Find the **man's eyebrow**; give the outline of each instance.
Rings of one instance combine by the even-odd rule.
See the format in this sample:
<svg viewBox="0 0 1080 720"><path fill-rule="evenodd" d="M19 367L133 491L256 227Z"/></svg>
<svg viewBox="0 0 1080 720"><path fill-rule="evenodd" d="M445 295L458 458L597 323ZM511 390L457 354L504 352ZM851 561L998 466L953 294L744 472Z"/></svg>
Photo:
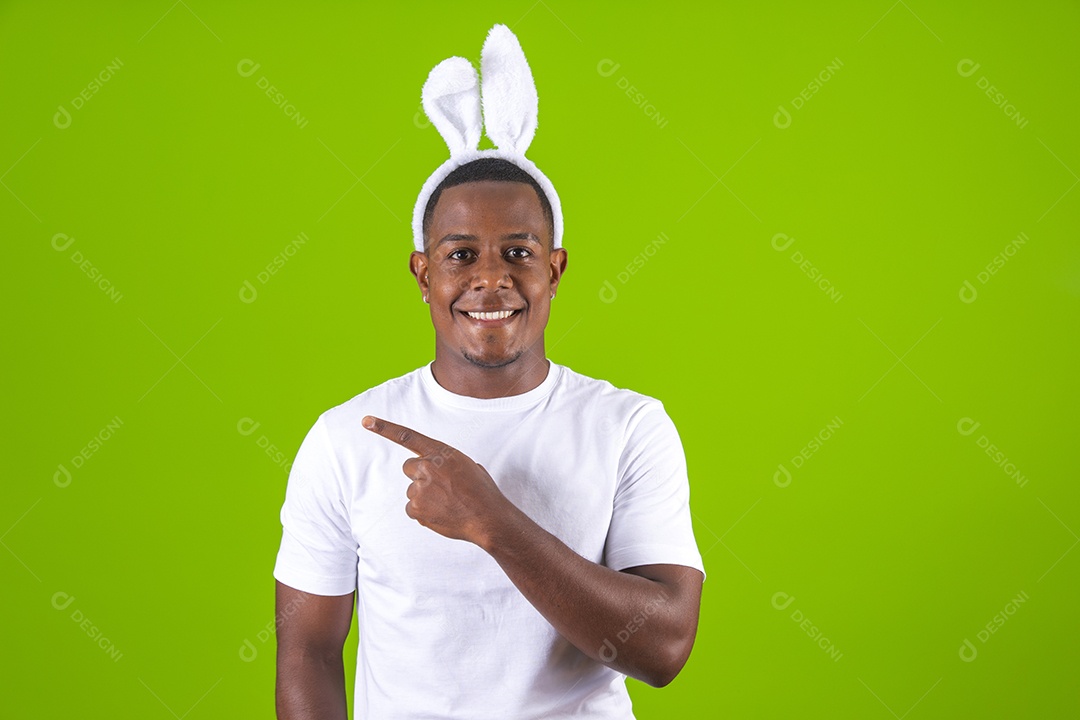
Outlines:
<svg viewBox="0 0 1080 720"><path fill-rule="evenodd" d="M537 245L541 245L541 241L532 233L522 232L503 235L500 239L504 241L509 240L526 241L531 242ZM477 236L469 234L450 234L440 239L436 244L436 248L447 242L466 241L475 241L479 239Z"/></svg>

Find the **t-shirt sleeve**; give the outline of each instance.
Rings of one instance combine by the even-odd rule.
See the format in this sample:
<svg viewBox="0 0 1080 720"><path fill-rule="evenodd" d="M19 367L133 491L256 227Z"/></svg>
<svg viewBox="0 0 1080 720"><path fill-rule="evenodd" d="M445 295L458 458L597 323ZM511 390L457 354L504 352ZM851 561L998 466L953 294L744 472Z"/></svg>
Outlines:
<svg viewBox="0 0 1080 720"><path fill-rule="evenodd" d="M658 399L640 409L631 420L618 465L618 481L605 551L606 565L616 570L647 564L675 564L693 567L705 573L702 559L693 532L689 502L689 486L685 456L677 429Z"/></svg>
<svg viewBox="0 0 1080 720"><path fill-rule="evenodd" d="M302 591L319 595L345 595L355 591L357 584L357 546L351 531L348 511L344 496L342 474L328 437L324 418L320 415L302 442L290 471L285 498L280 515L283 531L273 575L281 583Z"/></svg>

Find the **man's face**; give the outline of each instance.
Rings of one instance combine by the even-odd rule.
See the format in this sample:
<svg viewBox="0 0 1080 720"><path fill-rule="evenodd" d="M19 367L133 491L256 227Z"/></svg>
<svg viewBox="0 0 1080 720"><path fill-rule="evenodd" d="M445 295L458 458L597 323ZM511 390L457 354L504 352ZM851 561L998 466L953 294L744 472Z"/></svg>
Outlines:
<svg viewBox="0 0 1080 720"><path fill-rule="evenodd" d="M551 233L534 187L521 182L482 181L450 187L441 192L428 229L426 253L412 252L409 265L429 303L439 354L482 368L501 367L513 362L527 352L543 357L543 337L550 310L550 302L566 265L566 249L550 251ZM512 311L510 317L489 319L473 317L468 313Z"/></svg>

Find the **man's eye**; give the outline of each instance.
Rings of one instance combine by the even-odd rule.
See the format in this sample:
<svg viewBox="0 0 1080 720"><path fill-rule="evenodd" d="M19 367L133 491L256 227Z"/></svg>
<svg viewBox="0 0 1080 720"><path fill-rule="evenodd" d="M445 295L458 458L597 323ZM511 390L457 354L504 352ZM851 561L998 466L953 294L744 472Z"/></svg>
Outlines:
<svg viewBox="0 0 1080 720"><path fill-rule="evenodd" d="M515 257L522 258L532 254L529 250L523 247L514 247L516 248L511 248L508 252L512 253L520 251L522 254Z"/></svg>
<svg viewBox="0 0 1080 720"><path fill-rule="evenodd" d="M459 259L463 260L467 258L459 255L459 253L467 253L470 251L464 248L460 248L451 252L448 256L451 259Z"/></svg>

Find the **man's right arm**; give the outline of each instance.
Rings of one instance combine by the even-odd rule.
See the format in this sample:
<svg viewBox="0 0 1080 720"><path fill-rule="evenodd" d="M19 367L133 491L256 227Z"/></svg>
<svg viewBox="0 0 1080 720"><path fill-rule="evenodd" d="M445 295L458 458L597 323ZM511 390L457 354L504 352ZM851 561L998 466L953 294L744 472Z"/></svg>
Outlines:
<svg viewBox="0 0 1080 720"><path fill-rule="evenodd" d="M276 581L276 626L277 646L276 709L278 720L347 720L347 708L342 650L352 622L354 595L325 596L306 593Z"/></svg>

